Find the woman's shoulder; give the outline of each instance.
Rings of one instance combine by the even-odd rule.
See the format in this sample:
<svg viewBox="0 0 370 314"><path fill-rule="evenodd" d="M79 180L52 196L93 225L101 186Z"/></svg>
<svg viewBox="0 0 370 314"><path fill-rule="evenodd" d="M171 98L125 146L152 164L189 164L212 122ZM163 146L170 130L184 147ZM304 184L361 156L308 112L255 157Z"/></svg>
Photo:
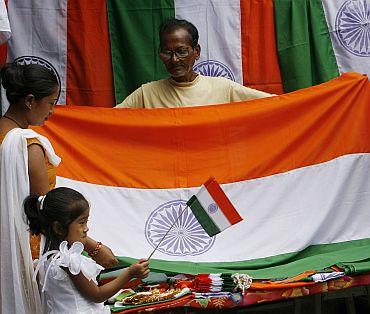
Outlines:
<svg viewBox="0 0 370 314"><path fill-rule="evenodd" d="M40 141L36 138L27 138L27 146L29 146L33 144L35 144L40 145L43 149L43 147Z"/></svg>
<svg viewBox="0 0 370 314"><path fill-rule="evenodd" d="M33 144L37 144L41 146L42 146L42 144L39 139L35 137L30 137L32 138L26 138L27 142L27 146L29 146ZM14 129L3 129L5 130L0 129L0 143L2 143L8 133Z"/></svg>

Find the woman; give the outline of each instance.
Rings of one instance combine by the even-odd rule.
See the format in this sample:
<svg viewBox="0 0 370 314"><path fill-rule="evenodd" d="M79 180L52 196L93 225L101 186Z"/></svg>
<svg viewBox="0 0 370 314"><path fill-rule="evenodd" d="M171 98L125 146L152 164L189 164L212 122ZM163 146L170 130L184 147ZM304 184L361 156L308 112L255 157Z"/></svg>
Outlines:
<svg viewBox="0 0 370 314"><path fill-rule="evenodd" d="M1 179L0 188L0 202L1 206L0 233L1 240L0 249L0 297L1 304L0 313L40 313L40 302L36 283L32 278L33 271L29 237L24 219L21 213L22 204L26 196L31 193L44 195L55 186L55 167L59 164L60 158L56 156L50 143L46 138L29 129L30 125L43 125L52 114L58 98L60 86L56 77L50 70L38 64L20 65L12 63L4 66L1 71L2 85L6 91L6 95L10 105L8 110L0 120L1 165L0 172ZM95 261L105 267L113 266L118 262L109 248L89 238L85 247ZM38 257L38 239L32 239L31 244L33 255Z"/></svg>

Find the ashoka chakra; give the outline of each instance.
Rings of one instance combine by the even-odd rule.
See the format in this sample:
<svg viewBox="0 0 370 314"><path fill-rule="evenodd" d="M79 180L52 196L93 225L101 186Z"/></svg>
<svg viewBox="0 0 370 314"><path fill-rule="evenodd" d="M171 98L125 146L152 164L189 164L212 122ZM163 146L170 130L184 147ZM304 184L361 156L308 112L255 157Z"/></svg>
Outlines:
<svg viewBox="0 0 370 314"><path fill-rule="evenodd" d="M197 220L189 208L184 200L174 200L161 205L153 211L146 222L145 229L145 234L147 240L153 248L156 247L159 242L177 218L184 208L185 210L181 217L177 221L171 230L159 246L158 250L166 254L176 256L190 256L203 254L211 248L215 241L215 237L209 237Z"/></svg>
<svg viewBox="0 0 370 314"><path fill-rule="evenodd" d="M346 50L355 55L365 57L370 56L370 0L349 0L342 5L337 14L335 24L337 36L341 44Z"/></svg>
<svg viewBox="0 0 370 314"><path fill-rule="evenodd" d="M232 80L235 81L234 75L233 74L229 67L228 67L224 64L218 61L212 60L206 60L208 61L204 61L200 62L194 66L194 71L201 74L205 76L220 77L224 77Z"/></svg>

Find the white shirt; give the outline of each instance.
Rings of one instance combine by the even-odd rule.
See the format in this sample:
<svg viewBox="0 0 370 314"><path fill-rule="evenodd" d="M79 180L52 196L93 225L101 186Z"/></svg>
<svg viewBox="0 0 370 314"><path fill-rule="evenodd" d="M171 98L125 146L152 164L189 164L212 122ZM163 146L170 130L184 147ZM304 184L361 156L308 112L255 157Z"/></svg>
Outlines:
<svg viewBox="0 0 370 314"><path fill-rule="evenodd" d="M44 274L44 278L41 278L41 284L42 288L45 313L58 314L110 314L110 308L102 303L96 303L87 299L77 290L68 274L60 267L67 267L72 274L76 275L81 272L88 280L92 280L97 284L96 277L100 272L104 268L91 259L82 255L83 249L83 244L75 241L69 250L66 240L60 244L59 251L51 251L44 254L40 259L37 269L42 267L45 261ZM53 253L53 257L45 262L46 258Z"/></svg>

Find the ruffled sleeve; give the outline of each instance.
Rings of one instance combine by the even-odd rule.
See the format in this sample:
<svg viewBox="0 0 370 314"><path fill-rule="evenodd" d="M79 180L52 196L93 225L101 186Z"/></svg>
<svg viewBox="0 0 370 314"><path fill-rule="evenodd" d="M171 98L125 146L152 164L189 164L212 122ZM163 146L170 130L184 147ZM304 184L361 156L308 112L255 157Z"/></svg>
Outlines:
<svg viewBox="0 0 370 314"><path fill-rule="evenodd" d="M96 277L104 268L93 260L87 257L82 255L84 248L83 244L79 242L74 242L68 250L68 245L67 241L63 241L59 247L59 251L53 251L45 253L40 259L36 272L42 267L42 265L50 254L56 253L52 258L46 270L45 279L43 285L43 291L45 291L48 278L52 278L56 280L64 280L68 275L64 269L67 268L71 274L76 275L81 272L89 281L92 280L97 284Z"/></svg>
<svg viewBox="0 0 370 314"><path fill-rule="evenodd" d="M60 245L59 249L60 251L60 258L56 260L56 266L68 268L72 275L76 275L82 272L85 277L89 280L95 280L97 276L104 267L98 264L93 260L82 255L84 248L83 244L80 242L76 242L68 249L67 241L63 241Z"/></svg>

